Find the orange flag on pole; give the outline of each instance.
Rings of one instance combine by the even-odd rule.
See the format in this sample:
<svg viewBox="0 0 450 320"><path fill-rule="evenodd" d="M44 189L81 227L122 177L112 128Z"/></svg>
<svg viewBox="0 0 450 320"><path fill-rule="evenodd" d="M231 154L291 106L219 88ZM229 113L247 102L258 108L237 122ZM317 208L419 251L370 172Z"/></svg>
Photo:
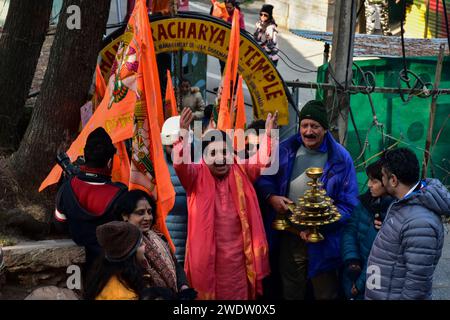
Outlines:
<svg viewBox="0 0 450 320"><path fill-rule="evenodd" d="M115 83L111 80L107 91L104 98L78 136L67 151L68 156L72 162L79 156L84 154L84 147L86 143L87 136L94 130L99 127L103 127L111 137L113 144L133 137L133 120L134 106L136 98L134 94L128 94L121 96L114 94L113 89ZM47 187L58 182L62 173L62 168L56 164L39 188L39 192L43 190ZM124 83L121 90L130 90ZM114 64L117 66L117 56ZM115 77L113 71L111 77Z"/></svg>
<svg viewBox="0 0 450 320"><path fill-rule="evenodd" d="M218 120L217 128L221 130L232 129L231 113L232 113L230 109L234 94L235 83L237 75L239 56L240 35L239 16L239 9L234 9L231 32L229 47L229 53L226 64L223 82L223 88L220 100Z"/></svg>
<svg viewBox="0 0 450 320"><path fill-rule="evenodd" d="M106 90L106 86L105 81L102 75L99 65L97 63L95 74L95 91L91 100L92 102L92 111L95 111L100 104L105 95Z"/></svg>
<svg viewBox="0 0 450 320"><path fill-rule="evenodd" d="M228 11L226 10L226 6L225 4L215 0L211 0L211 2L213 6L212 16L227 21L229 17Z"/></svg>
<svg viewBox="0 0 450 320"><path fill-rule="evenodd" d="M165 96L165 100L166 112L170 107L170 117L177 116L178 116L177 104L172 80L171 74L169 70L167 70L167 83Z"/></svg>
<svg viewBox="0 0 450 320"><path fill-rule="evenodd" d="M100 96L100 100L104 97L106 90L106 85L99 66L97 63L96 68L96 72L95 91L99 98Z"/></svg>
<svg viewBox="0 0 450 320"><path fill-rule="evenodd" d="M164 158L160 134L159 117L162 113L162 104L159 80L150 26L144 1L138 0L118 50L112 67L107 89L104 98L86 125L67 151L68 155L73 162L78 156L83 154L87 136L98 127L104 127L114 143L122 142L127 139L133 138L133 150L129 181L129 189L140 189L155 196L157 202L156 225L166 237L173 251L174 247L165 224L165 218L174 204L175 194L167 165ZM43 191L49 185L57 183L63 171L59 166L55 165L38 190Z"/></svg>
<svg viewBox="0 0 450 320"><path fill-rule="evenodd" d="M241 75L239 75L238 85L237 89L236 98L236 116L235 129L245 129L246 119L245 108L244 99L243 84L243 80Z"/></svg>
<svg viewBox="0 0 450 320"><path fill-rule="evenodd" d="M130 184L129 183L130 169L130 161L127 152L126 148L125 141L122 141L115 144L117 151L113 158L112 177L112 182L120 182L126 185Z"/></svg>
<svg viewBox="0 0 450 320"><path fill-rule="evenodd" d="M137 0L127 28L133 31L133 36L130 46L138 53L137 68L136 89L139 94L136 99L134 118L134 129L132 147L132 157L129 189L140 189L154 196L157 203L156 221L155 225L166 237L173 251L174 247L165 223L167 214L173 207L175 200L175 194L167 164L164 157L160 133L159 112L163 111L158 71L151 28L147 13L145 0Z"/></svg>

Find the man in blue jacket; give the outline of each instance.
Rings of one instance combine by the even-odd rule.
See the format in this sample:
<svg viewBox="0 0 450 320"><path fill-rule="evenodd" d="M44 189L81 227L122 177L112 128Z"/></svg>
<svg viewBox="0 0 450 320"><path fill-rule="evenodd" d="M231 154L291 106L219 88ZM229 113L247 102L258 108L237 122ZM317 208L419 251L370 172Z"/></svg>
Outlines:
<svg viewBox="0 0 450 320"><path fill-rule="evenodd" d="M351 212L358 202L358 191L355 170L352 159L346 149L336 142L328 130L328 125L326 109L322 102L314 100L306 103L300 113L300 132L292 137L282 142L279 149L279 170L276 175L268 176L262 176L256 184L259 196L269 204L269 210L265 210L264 220L271 254L271 267L273 271L279 269L283 294L283 298L291 300L305 299L308 278L312 282L315 299L337 299L339 283L337 271L341 264L340 251L340 239L341 229L350 216ZM334 201L342 217L340 221L322 228L321 232L326 239L317 243L308 242L309 230L299 231L295 234L288 232L278 232L271 229L271 224L277 212L285 214L289 212L287 205L299 199L309 187L306 185L309 180L304 171L310 167L322 167L324 171L321 181L327 193Z"/></svg>

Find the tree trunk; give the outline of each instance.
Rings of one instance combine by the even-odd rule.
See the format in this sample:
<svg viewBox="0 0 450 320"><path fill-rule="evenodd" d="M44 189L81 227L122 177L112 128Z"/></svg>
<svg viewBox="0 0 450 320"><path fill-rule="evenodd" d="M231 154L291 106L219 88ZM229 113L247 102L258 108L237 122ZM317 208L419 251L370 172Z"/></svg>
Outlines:
<svg viewBox="0 0 450 320"><path fill-rule="evenodd" d="M17 133L16 126L23 114L25 102L29 91L49 23L49 19L52 8L52 0L41 0L37 1L21 0L13 0L10 4L3 32L0 39L0 119L1 123L0 130L0 148L9 151L15 150L19 144L19 138Z"/></svg>
<svg viewBox="0 0 450 320"><path fill-rule="evenodd" d="M78 130L80 122L80 107L85 103L92 80L97 58L101 45L109 13L110 0L64 0L63 7L58 25L54 42L50 54L49 62L39 96L34 109L30 124L17 152L12 155L9 162L14 175L22 189L32 194L36 192L39 185L55 163L55 156L66 136L74 138ZM80 7L80 14L81 28L71 30L68 26L74 17L72 11L67 8L74 5Z"/></svg>

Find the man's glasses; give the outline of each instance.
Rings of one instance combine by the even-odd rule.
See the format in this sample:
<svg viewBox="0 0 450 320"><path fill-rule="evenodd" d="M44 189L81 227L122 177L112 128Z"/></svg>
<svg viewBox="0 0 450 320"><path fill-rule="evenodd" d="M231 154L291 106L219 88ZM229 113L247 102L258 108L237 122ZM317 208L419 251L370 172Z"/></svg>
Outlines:
<svg viewBox="0 0 450 320"><path fill-rule="evenodd" d="M260 16L268 17L270 16L266 13L260 13Z"/></svg>

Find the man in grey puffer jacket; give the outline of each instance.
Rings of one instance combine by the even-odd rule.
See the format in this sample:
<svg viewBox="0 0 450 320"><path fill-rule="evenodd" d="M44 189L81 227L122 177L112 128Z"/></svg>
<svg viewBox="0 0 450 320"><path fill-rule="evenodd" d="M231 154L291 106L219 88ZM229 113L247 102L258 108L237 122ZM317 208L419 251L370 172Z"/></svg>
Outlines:
<svg viewBox="0 0 450 320"><path fill-rule="evenodd" d="M365 298L374 300L431 299L433 274L440 258L444 240L444 230L441 218L442 215L450 215L450 193L438 180L434 179L419 180L419 164L415 155L411 150L404 148L387 151L382 160L383 183L388 193L398 199L391 204L383 224L373 244L368 261Z"/></svg>

